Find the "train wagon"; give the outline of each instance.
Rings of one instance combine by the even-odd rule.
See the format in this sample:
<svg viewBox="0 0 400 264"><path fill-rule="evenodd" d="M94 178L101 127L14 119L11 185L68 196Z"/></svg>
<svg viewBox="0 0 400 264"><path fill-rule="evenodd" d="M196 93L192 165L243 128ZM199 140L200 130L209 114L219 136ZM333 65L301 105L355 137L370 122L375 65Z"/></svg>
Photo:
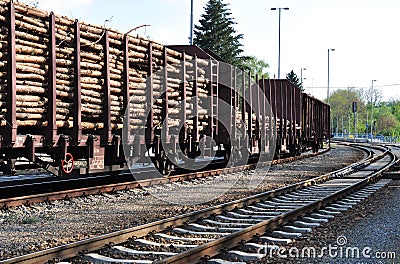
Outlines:
<svg viewBox="0 0 400 264"><path fill-rule="evenodd" d="M263 156L297 155L308 146L320 146L329 131L329 105L301 92L300 89L286 80L260 80L224 62L218 55L195 46L165 46L149 40L124 34L114 30L77 21L22 4L0 0L0 54L0 159L0 169L6 174L12 173L20 163L20 168L41 167L59 176L72 176L97 173L123 171L135 164L152 162L161 173L168 174L174 169L185 164L191 166L200 158L210 161L221 160L232 165L246 163L253 157L257 159Z"/></svg>

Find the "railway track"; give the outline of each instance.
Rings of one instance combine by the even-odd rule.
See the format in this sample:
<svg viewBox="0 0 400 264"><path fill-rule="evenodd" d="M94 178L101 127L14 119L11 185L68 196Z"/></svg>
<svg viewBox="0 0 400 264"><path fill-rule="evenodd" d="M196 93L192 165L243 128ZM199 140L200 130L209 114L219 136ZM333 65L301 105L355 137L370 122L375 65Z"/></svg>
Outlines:
<svg viewBox="0 0 400 264"><path fill-rule="evenodd" d="M130 171L124 174L112 175L99 175L82 178L60 179L42 179L25 181L19 181L14 184L10 182L0 183L0 207L5 208L63 199L95 194L111 192L165 183L183 181L193 179L202 178L225 173L232 173L245 170L254 169L257 164L251 164L229 168L222 168L181 174L160 178L153 175L160 175L151 169L137 172L141 178L147 178L144 180L138 180L132 181L132 175ZM300 156L285 158L273 161L272 165L290 162L322 154L330 150L328 148L317 153L304 154ZM269 166L270 164L266 162L265 166ZM261 167L262 163L257 165Z"/></svg>
<svg viewBox="0 0 400 264"><path fill-rule="evenodd" d="M0 263L39 263L79 257L70 261L87 261L97 263L151 263L155 261L162 263L192 263L200 260L221 263L228 261L246 261L261 257L259 253L253 253L264 246L259 242L285 243L307 231L360 201L385 183L379 181L379 175L395 163L396 159L395 155L387 149L360 147L368 152L368 157L361 161L340 170L303 182L221 205L128 229L85 240L1 262ZM236 250L226 250L232 247L239 247L244 251ZM252 241L253 237L258 237L258 241Z"/></svg>

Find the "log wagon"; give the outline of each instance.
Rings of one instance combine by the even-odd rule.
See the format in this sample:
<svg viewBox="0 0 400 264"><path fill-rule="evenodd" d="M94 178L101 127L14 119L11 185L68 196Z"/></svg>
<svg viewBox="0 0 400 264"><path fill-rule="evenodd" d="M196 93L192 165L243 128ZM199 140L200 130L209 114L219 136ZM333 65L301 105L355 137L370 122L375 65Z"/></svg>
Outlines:
<svg viewBox="0 0 400 264"><path fill-rule="evenodd" d="M39 166L59 176L68 176L128 170L134 164L152 162L161 173L168 174L177 166L184 164L192 166L198 157L212 161L219 158L232 165L248 162L249 157L296 155L317 140L320 145L329 130L329 106L304 93L286 80L260 80L226 63L211 51L194 46L165 46L155 42L46 12L23 4L0 0L0 170L7 174L12 173L22 159L28 167Z"/></svg>

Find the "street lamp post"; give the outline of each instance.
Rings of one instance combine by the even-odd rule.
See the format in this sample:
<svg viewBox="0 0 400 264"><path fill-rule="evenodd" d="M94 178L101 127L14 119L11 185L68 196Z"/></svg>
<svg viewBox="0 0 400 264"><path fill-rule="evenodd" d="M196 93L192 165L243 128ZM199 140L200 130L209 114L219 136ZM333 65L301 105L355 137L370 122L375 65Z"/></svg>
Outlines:
<svg viewBox="0 0 400 264"><path fill-rule="evenodd" d="M328 49L328 72L327 87L327 102L329 105L330 90L329 92L330 88L330 51L335 51L335 49Z"/></svg>
<svg viewBox="0 0 400 264"><path fill-rule="evenodd" d="M372 142L374 137L373 132L373 118L374 110L374 106L375 102L374 104L373 99L375 98L371 97L371 144ZM373 92L374 82L378 80L372 80L371 91L371 96L373 96Z"/></svg>
<svg viewBox="0 0 400 264"><path fill-rule="evenodd" d="M327 91L327 102L329 105L329 99L330 95L329 91L330 85L330 51L335 51L335 49L328 49L328 74ZM333 127L330 128L330 132L332 135L333 129ZM330 144L330 139L329 141L329 146Z"/></svg>
<svg viewBox="0 0 400 264"><path fill-rule="evenodd" d="M306 70L306 68L301 68L301 84L303 84L303 70Z"/></svg>
<svg viewBox="0 0 400 264"><path fill-rule="evenodd" d="M193 45L193 0L191 0L191 8L190 23L190 35L189 39L190 45Z"/></svg>
<svg viewBox="0 0 400 264"><path fill-rule="evenodd" d="M344 118L342 115L342 138L344 138Z"/></svg>
<svg viewBox="0 0 400 264"><path fill-rule="evenodd" d="M349 113L348 118L348 136L350 139L351 129L351 116Z"/></svg>
<svg viewBox="0 0 400 264"><path fill-rule="evenodd" d="M280 47L281 39L280 34L281 36L280 32L281 32L280 28L281 20L281 12L282 8L284 10L289 10L289 8L287 7L283 8L279 7L277 8L271 8L271 10L279 10L279 34L278 51L278 79L280 79Z"/></svg>

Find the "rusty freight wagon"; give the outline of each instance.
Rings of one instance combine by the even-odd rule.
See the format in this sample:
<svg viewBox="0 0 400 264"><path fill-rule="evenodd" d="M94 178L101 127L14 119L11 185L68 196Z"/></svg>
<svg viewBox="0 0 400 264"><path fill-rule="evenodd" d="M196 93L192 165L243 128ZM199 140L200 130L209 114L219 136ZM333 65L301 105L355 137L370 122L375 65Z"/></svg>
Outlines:
<svg viewBox="0 0 400 264"><path fill-rule="evenodd" d="M287 80L279 80L268 79L259 81L259 85L263 90L271 106L273 115L271 119L276 120L269 125L276 125L276 154L280 155L284 154L297 155L304 151L309 147L322 148L324 140L328 139L330 129L329 125L330 115L330 109L329 105L308 94L301 92L301 89Z"/></svg>

